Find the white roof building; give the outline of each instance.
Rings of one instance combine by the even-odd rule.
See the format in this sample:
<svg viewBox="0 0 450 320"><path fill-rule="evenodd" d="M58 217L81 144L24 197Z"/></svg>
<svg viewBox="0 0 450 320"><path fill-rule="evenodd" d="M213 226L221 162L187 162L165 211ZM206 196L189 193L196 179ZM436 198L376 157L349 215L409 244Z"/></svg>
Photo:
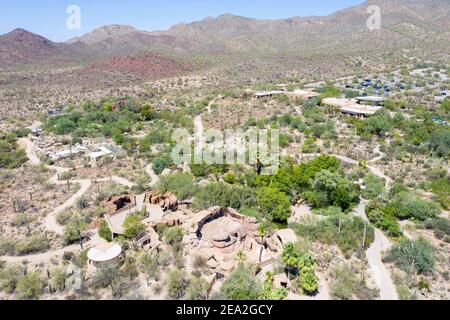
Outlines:
<svg viewBox="0 0 450 320"><path fill-rule="evenodd" d="M111 261L119 257L122 253L122 249L120 245L113 243L104 243L94 247L89 250L87 256L89 260L95 263L102 263Z"/></svg>

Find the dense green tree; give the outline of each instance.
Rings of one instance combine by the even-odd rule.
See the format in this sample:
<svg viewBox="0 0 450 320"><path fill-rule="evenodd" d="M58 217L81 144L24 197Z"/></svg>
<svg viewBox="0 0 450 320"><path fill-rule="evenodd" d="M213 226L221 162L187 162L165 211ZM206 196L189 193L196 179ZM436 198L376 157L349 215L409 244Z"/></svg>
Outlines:
<svg viewBox="0 0 450 320"><path fill-rule="evenodd" d="M282 192L277 189L270 187L263 187L258 190L256 194L257 195L258 203L261 212L264 216L272 221L283 222L287 221L291 214L291 208L290 210L291 203L286 195Z"/></svg>

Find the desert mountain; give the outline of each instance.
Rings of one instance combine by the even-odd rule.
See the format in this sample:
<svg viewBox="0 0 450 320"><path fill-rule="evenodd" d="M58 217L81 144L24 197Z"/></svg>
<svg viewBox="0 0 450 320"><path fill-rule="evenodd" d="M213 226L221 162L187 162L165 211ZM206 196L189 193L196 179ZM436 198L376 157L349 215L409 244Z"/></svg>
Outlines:
<svg viewBox="0 0 450 320"><path fill-rule="evenodd" d="M2 65L20 64L34 62L46 62L53 63L71 61L90 63L94 60L105 59L117 56L129 56L146 52L194 54L199 52L208 54L221 53L253 53L276 54L290 52L312 54L366 52L412 47L429 48L447 46L450 35L450 0L370 0L361 5L348 8L326 17L296 17L278 20L261 20L237 16L228 14L188 24L178 24L166 31L152 32L140 31L130 26L114 25L101 27L81 37L72 39L66 43L56 43L39 36L20 29L0 37L0 61ZM368 16L367 9L372 3L381 7L381 30L368 30L367 25Z"/></svg>
<svg viewBox="0 0 450 320"><path fill-rule="evenodd" d="M64 45L55 43L45 38L22 29L16 29L11 32L4 35L0 36L0 59L1 63L6 65L11 64L21 64L33 61L37 61L52 57L63 52Z"/></svg>

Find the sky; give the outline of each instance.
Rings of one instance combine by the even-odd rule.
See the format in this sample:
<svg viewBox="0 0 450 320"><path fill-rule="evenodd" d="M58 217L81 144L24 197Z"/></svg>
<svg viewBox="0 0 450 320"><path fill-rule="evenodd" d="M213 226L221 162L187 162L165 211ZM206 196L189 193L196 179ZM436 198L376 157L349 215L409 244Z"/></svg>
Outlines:
<svg viewBox="0 0 450 320"><path fill-rule="evenodd" d="M158 30L165 30L178 23L198 21L208 17L215 17L227 13L261 19L280 19L296 16L327 15L349 6L361 4L364 0L161 0L20 0L0 1L0 34L7 33L19 27L46 37L51 40L61 42L81 35L101 26L111 24L122 24L131 25L141 30L151 31ZM80 10L79 29L72 11L67 13L68 7L75 4ZM72 23L70 28L66 27L68 19Z"/></svg>

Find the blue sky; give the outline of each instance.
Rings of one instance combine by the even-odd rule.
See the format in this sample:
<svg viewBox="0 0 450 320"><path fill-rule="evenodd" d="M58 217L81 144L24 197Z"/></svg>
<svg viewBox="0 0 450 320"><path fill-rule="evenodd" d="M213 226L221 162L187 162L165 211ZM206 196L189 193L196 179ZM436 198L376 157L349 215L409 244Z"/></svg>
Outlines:
<svg viewBox="0 0 450 320"><path fill-rule="evenodd" d="M44 36L54 41L64 41L88 32L97 27L109 24L128 24L142 30L164 30L177 23L197 21L210 16L217 16L228 13L256 18L273 19L286 18L294 16L327 15L346 7L361 4L365 0L161 0L61 0L9 0L0 2L0 34L6 33L16 28L22 28ZM66 12L69 5L78 5L81 10L81 30L69 30L66 26L66 22L69 16Z"/></svg>

